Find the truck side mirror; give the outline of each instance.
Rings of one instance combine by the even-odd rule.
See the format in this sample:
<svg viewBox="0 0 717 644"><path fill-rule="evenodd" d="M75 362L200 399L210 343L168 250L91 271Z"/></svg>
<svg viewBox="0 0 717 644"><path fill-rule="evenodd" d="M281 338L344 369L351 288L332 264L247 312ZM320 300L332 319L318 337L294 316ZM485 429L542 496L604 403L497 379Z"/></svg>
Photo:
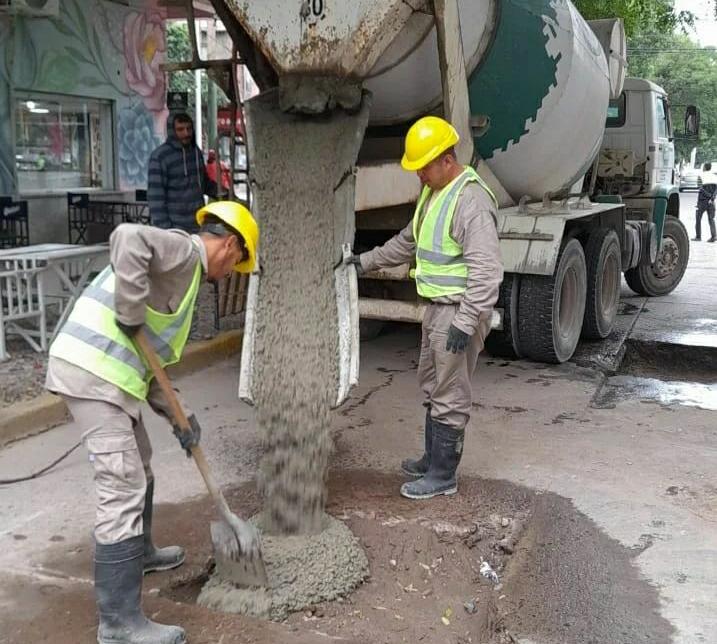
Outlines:
<svg viewBox="0 0 717 644"><path fill-rule="evenodd" d="M684 126L684 133L685 137L694 138L698 138L700 127L700 111L695 105L690 105L686 107Z"/></svg>

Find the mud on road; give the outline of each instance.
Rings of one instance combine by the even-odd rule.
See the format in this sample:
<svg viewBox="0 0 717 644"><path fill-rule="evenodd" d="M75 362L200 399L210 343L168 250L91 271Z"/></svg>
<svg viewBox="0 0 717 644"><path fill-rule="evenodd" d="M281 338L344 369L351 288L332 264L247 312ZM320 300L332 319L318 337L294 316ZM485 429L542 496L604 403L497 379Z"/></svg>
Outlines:
<svg viewBox="0 0 717 644"><path fill-rule="evenodd" d="M658 615L658 591L641 579L631 560L640 552L626 549L604 534L566 499L499 481L462 478L458 495L417 503L401 498L397 493L402 477L362 470L333 472L329 482L328 513L345 521L364 546L372 573L365 584L343 600L308 607L279 623L210 611L193 603L211 568L211 545L207 527L214 511L207 497L179 505L164 505L156 508L156 543L181 543L188 551L187 563L178 570L145 577L144 602L146 613L157 621L183 624L192 644L238 643L306 644L332 640L350 642L484 643L489 644L524 642L586 644L596 642L616 644L667 643L671 637L671 625ZM17 603L13 608L0 607L0 641L4 644L78 644L95 642L96 621L91 580L91 543L59 543L49 552L41 579L15 578L11 591ZM260 503L250 483L229 493L230 506L243 514L256 511ZM488 561L500 578L498 586L480 574L481 560Z"/></svg>

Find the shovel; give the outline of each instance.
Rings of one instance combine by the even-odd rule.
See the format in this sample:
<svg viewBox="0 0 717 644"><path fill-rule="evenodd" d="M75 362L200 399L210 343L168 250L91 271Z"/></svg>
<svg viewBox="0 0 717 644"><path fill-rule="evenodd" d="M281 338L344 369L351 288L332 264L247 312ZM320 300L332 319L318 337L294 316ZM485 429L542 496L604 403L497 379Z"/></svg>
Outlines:
<svg viewBox="0 0 717 644"><path fill-rule="evenodd" d="M199 445L194 445L189 449L223 521L211 523L210 530L219 575L238 586L247 587L268 586L268 579L261 551L260 537L254 526L231 512L222 493L213 477L203 451ZM189 422L175 394L170 381L144 331L140 329L134 337L134 342L147 361L168 403L175 424L183 432L191 431Z"/></svg>

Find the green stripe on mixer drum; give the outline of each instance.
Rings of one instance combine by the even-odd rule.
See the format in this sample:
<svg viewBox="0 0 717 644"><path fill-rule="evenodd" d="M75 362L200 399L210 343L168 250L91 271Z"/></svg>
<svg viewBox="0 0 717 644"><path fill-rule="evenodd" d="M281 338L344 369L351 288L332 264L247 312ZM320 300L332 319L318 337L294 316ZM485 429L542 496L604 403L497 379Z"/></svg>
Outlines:
<svg viewBox="0 0 717 644"><path fill-rule="evenodd" d="M505 151L511 142L517 142L527 131L525 122L534 121L544 99L556 82L557 65L561 55L553 58L545 48L549 40L548 30L552 31L550 38L556 37L553 25L557 25L557 15L553 6L557 0L503 0L499 4L499 20L494 41L485 59L471 75L469 81L469 90L471 113L490 116L490 126L483 136L474 140L481 157L488 159L500 150ZM558 0L561 5L565 0Z"/></svg>

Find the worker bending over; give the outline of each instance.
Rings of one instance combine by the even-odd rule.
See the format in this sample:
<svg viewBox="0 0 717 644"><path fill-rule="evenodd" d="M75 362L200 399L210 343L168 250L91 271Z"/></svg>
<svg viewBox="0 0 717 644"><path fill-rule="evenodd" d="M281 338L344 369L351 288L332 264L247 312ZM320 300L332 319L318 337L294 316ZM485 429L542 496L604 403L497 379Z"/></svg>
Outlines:
<svg viewBox="0 0 717 644"><path fill-rule="evenodd" d="M402 166L405 170L416 171L423 187L412 222L384 245L349 259L366 272L401 265L416 260L415 277L418 293L428 304L423 321L420 359L418 372L420 385L425 395L425 450L420 459L402 461L403 472L418 479L401 486L401 495L413 499L423 499L457 492L456 471L463 451L464 431L470 417L472 402L471 378L490 328L493 308L497 300L503 272L496 226L496 199L472 167L459 165L454 148L460 138L452 125L440 118L430 116L418 120L407 132Z"/></svg>
<svg viewBox="0 0 717 644"><path fill-rule="evenodd" d="M110 264L83 292L50 349L46 388L61 395L83 433L83 440L93 464L97 499L95 529L95 590L99 616L98 640L99 644L180 644L186 641L182 628L154 623L145 617L141 607L142 576L148 572L181 566L185 557L182 547L155 548L151 535L154 478L150 464L152 450L140 411L145 400L155 412L170 419L169 408L151 372L131 339L141 327L165 366L179 361L186 343L201 279L219 280L233 271L250 272L254 266L258 241L258 227L250 212L241 204L226 201L212 203L196 212L199 234L132 224L121 224L110 237ZM186 450L199 442L201 431L195 415L187 412L193 432L174 431L181 445Z"/></svg>

